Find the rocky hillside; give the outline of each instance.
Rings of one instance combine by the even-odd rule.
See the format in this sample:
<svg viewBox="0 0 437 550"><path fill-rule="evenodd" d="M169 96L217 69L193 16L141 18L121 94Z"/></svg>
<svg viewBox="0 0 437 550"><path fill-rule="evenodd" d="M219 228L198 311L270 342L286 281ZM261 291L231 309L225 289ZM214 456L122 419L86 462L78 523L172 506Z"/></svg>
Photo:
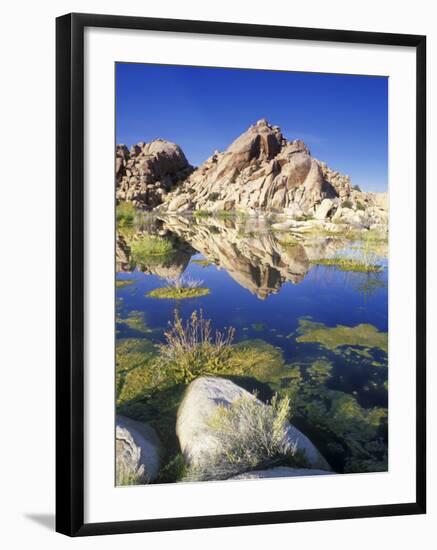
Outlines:
<svg viewBox="0 0 437 550"><path fill-rule="evenodd" d="M161 140L157 140L147 144L141 143L133 147L130 152L123 146L117 147L117 199L135 201L139 206L180 213L194 210L221 211L243 211L249 214L269 212L283 214L293 217L309 217L321 220L327 219L359 226L368 227L387 224L387 198L374 193L365 193L353 188L349 177L331 169L324 163L312 157L309 149L302 140L287 141L279 127L271 125L263 118L237 138L224 152L216 152L195 170L189 165L182 151L177 145Z"/></svg>
<svg viewBox="0 0 437 550"><path fill-rule="evenodd" d="M130 150L124 145L117 145L116 150L116 200L128 200L139 206L152 208L162 203L165 195L179 183L186 179L193 169L189 164L181 148L176 144L160 139L147 143L141 142L133 146Z"/></svg>
<svg viewBox="0 0 437 550"><path fill-rule="evenodd" d="M293 215L301 215L306 213L325 198L346 198L352 193L349 178L332 171L326 166L312 157L308 148L301 140L288 142L283 136L278 126L270 126L265 119L259 121L240 136L222 153L217 152L196 170L179 189L165 198L163 208L173 212L193 209L220 210L240 209L251 212L260 210L285 211Z"/></svg>

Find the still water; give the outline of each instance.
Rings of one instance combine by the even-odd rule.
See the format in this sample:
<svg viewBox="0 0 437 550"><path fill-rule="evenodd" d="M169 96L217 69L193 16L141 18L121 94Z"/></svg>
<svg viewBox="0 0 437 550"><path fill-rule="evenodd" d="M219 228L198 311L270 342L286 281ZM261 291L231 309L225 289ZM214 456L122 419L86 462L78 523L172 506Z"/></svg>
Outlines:
<svg viewBox="0 0 437 550"><path fill-rule="evenodd" d="M147 216L133 227L120 227L117 237L116 341L118 346L128 341L145 340L156 343L165 341L165 332L177 312L182 319L188 319L193 311L202 310L204 317L210 319L214 329L222 330L230 326L235 329L234 344L255 347L268 359L265 368L238 378L238 383L250 391L257 390L259 398L267 400L275 393L288 393L292 406L292 422L309 436L338 473L378 471L387 470L387 401L388 379L387 342L388 318L387 285L387 244L383 238L364 238L356 234L339 235L312 231L296 234L272 229L272 220L176 216L159 218ZM155 299L148 293L182 277L210 290L209 295L188 299ZM165 406L148 407L148 395L146 391L120 410L154 424L159 433L165 414L173 415ZM130 243L146 234L154 235L172 242L172 252L138 260L131 252ZM357 260L357 268L341 266L341 257ZM168 460L177 452L177 443L169 443ZM373 271L362 268L370 262L379 268Z"/></svg>

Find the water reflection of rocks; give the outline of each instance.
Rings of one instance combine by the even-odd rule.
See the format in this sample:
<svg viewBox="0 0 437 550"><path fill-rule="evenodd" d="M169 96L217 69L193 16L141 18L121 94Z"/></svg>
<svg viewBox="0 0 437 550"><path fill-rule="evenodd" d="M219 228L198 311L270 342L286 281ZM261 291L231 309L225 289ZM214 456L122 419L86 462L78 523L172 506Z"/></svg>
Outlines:
<svg viewBox="0 0 437 550"><path fill-rule="evenodd" d="M338 237L312 237L272 231L267 221L262 219L214 218L189 217L181 215L165 215L158 218L148 219L146 223L137 227L135 232L128 235L118 234L116 240L116 271L129 272L136 269L165 278L172 278L181 276L189 264L191 257L200 252L208 262L215 264L218 269L224 269L240 285L261 299L266 299L269 295L277 293L285 282L300 283L306 276L311 266L311 262L321 258L332 257L339 250L347 246L348 241ZM175 252L162 256L153 256L136 265L130 252L130 242L144 233L162 236L171 241Z"/></svg>

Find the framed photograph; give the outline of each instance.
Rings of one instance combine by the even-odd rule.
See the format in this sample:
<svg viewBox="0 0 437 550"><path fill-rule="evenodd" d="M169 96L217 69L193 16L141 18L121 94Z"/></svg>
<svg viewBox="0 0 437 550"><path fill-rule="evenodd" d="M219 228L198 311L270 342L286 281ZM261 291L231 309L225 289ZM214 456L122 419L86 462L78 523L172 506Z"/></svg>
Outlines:
<svg viewBox="0 0 437 550"><path fill-rule="evenodd" d="M425 513L425 36L84 14L70 14L57 18L57 531L72 536L200 528Z"/></svg>

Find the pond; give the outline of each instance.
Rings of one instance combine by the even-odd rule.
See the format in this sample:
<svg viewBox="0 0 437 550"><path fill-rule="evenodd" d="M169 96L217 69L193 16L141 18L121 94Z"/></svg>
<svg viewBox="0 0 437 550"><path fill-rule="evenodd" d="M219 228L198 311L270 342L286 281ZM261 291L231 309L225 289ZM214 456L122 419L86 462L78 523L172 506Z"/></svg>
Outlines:
<svg viewBox="0 0 437 550"><path fill-rule="evenodd" d="M179 448L174 432L175 417L187 380L176 379L160 386L150 373L150 360L158 354L159 344L166 342L166 333L177 315L184 323L194 312L211 321L212 331L225 331L232 327L232 346L240 355L238 367L223 374L267 402L275 394L289 396L291 404L291 422L308 436L338 473L387 471L387 402L388 380L387 340L388 322L387 281L387 237L372 233L327 231L320 227L284 228L272 218L253 218L229 215L216 216L203 214L182 216L137 214L133 223L119 223L117 235L116 296L117 408L120 413L151 423L166 444L165 463L159 482L177 481ZM156 297L156 289L166 289L164 298ZM186 298L179 287L191 288Z"/></svg>

